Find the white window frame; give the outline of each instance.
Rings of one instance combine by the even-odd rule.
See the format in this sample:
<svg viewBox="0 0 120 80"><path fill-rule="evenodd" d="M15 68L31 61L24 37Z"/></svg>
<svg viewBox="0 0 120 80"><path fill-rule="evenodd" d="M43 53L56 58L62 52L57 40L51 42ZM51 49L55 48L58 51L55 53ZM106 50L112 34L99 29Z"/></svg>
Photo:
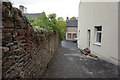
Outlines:
<svg viewBox="0 0 120 80"><path fill-rule="evenodd" d="M97 39L98 34L100 34L101 33L102 35L102 31L96 31L96 43L100 43L102 42L98 42Z"/></svg>
<svg viewBox="0 0 120 80"><path fill-rule="evenodd" d="M102 42L97 41L98 33L101 33L101 40L100 41L102 40L102 26L96 26L95 25L96 35L94 46L95 45L101 46L101 43ZM97 28L100 27L101 29L101 31L97 31Z"/></svg>

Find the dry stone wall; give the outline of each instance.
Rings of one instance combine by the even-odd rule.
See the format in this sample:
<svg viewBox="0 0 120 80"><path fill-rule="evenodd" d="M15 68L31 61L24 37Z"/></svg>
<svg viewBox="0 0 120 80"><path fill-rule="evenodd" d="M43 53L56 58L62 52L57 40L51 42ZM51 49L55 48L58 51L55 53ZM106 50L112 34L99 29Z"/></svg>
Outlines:
<svg viewBox="0 0 120 80"><path fill-rule="evenodd" d="M25 16L23 15L19 9L12 7L11 3L7 2L3 2L2 7L2 77L5 78L39 78L40 76L44 71L48 63L59 46L59 42L58 35L56 32L52 31L35 29L29 22Z"/></svg>
<svg viewBox="0 0 120 80"><path fill-rule="evenodd" d="M2 76L2 32L1 34L2 30L1 28L2 24L2 13L1 15L2 11L2 2L0 0L0 80L1 80Z"/></svg>

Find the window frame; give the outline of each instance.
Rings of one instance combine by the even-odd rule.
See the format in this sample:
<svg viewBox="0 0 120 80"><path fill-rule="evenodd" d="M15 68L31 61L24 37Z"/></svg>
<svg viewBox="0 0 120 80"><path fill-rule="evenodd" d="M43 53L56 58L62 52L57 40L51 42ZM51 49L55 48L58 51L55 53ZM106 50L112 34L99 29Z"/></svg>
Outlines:
<svg viewBox="0 0 120 80"><path fill-rule="evenodd" d="M102 26L95 26L96 36L94 45L96 45L101 46L102 40ZM100 38L98 40L98 34L101 34L101 41ZM98 28L101 28L101 30L98 30Z"/></svg>
<svg viewBox="0 0 120 80"><path fill-rule="evenodd" d="M71 33L70 33L69 32L67 35L68 38L70 38L71 38ZM70 37L69 36L69 34L70 34L70 36Z"/></svg>
<svg viewBox="0 0 120 80"><path fill-rule="evenodd" d="M102 31L96 31L96 43L100 43L101 43L101 40L99 38L97 41L98 35L99 34L103 35L102 34ZM99 42L99 41L100 41L100 42Z"/></svg>
<svg viewBox="0 0 120 80"><path fill-rule="evenodd" d="M73 38L76 38L77 38L77 34L75 33L73 33ZM76 37L74 37L74 36L75 36Z"/></svg>

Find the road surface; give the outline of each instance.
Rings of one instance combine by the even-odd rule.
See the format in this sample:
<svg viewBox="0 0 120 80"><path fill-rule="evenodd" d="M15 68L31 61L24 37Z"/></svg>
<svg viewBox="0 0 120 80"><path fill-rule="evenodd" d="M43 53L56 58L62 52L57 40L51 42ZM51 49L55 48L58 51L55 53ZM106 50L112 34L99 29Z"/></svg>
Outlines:
<svg viewBox="0 0 120 80"><path fill-rule="evenodd" d="M44 72L43 78L118 78L118 67L112 64L107 62L100 59L95 59L91 57L87 56L86 56L79 51L81 50L76 47L76 43L69 41L62 41L62 47L60 47L60 48L54 56L50 62L48 66L48 68L45 73Z"/></svg>

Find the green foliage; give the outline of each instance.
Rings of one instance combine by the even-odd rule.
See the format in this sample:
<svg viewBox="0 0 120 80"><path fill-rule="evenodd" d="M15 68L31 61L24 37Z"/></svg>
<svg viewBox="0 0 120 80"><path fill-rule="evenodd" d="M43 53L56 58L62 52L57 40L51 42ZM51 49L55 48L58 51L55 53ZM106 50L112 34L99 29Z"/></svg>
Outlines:
<svg viewBox="0 0 120 80"><path fill-rule="evenodd" d="M46 12L42 12L42 13L39 18L33 18L31 19L29 18L30 23L36 28L40 29L44 29L51 30L58 32L59 36L59 39L62 40L64 39L66 26L66 21L63 21L65 20L61 17L60 17L56 19L56 14L55 13L48 15L48 18L45 13Z"/></svg>
<svg viewBox="0 0 120 80"><path fill-rule="evenodd" d="M56 14L54 13L49 15L48 14L48 18L51 20L55 20L56 18Z"/></svg>
<svg viewBox="0 0 120 80"><path fill-rule="evenodd" d="M38 26L33 26L36 28L43 30L45 28L42 28Z"/></svg>
<svg viewBox="0 0 120 80"><path fill-rule="evenodd" d="M64 21L63 17L58 17L58 19L56 20L60 21Z"/></svg>
<svg viewBox="0 0 120 80"><path fill-rule="evenodd" d="M69 19L71 20L77 20L76 17L72 17L72 18Z"/></svg>

